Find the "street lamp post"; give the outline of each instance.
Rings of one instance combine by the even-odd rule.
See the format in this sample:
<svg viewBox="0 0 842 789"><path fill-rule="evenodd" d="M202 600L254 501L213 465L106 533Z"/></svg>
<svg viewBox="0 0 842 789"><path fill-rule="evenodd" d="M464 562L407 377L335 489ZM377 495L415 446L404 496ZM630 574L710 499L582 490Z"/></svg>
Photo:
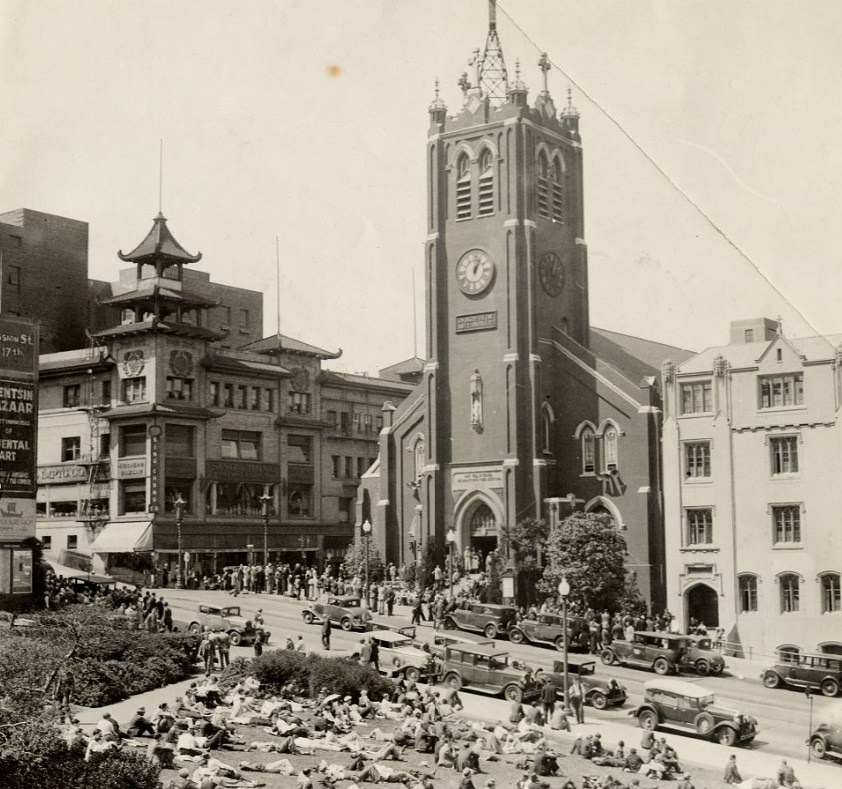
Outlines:
<svg viewBox="0 0 842 789"><path fill-rule="evenodd" d="M269 502L271 501L272 497L265 491L263 495L260 497L261 503L263 523L263 546L264 570L268 563L268 532L269 510Z"/></svg>
<svg viewBox="0 0 842 789"><path fill-rule="evenodd" d="M808 763L811 762L812 750L812 745L811 740L813 729L812 723L813 717L813 694L808 686L805 690L805 694L808 700L809 706L808 739L807 737L808 750L807 759Z"/></svg>
<svg viewBox="0 0 842 789"><path fill-rule="evenodd" d="M450 592L450 599L453 600L453 577L454 573L453 568L453 549L456 539L456 535L454 530L451 527L446 534L446 539L448 547L448 555L447 559L448 573L448 581Z"/></svg>
<svg viewBox="0 0 842 789"><path fill-rule="evenodd" d="M366 608L368 608L370 604L369 568L369 547L370 535L372 527L370 522L367 518L362 525L362 529L364 537L365 558L364 573L365 571L364 585Z"/></svg>
<svg viewBox="0 0 842 789"><path fill-rule="evenodd" d="M175 589L184 589L183 559L182 548L182 526L184 511L187 502L182 497L180 491L174 502L176 518L177 534L177 568Z"/></svg>
<svg viewBox="0 0 842 789"><path fill-rule="evenodd" d="M568 648L569 633L568 629L567 606L567 598L570 592L570 586L565 577L563 575L558 587L558 593L562 603L563 635L564 640L563 659L563 712L568 716L571 712L569 703Z"/></svg>

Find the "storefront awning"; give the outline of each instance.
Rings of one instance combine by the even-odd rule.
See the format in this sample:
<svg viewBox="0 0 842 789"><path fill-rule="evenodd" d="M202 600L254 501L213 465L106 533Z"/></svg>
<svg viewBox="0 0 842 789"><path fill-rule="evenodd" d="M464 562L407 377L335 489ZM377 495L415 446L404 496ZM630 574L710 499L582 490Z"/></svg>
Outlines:
<svg viewBox="0 0 842 789"><path fill-rule="evenodd" d="M59 563L50 559L44 559L56 575L68 579L79 579L98 584L106 584L115 583L115 579L110 576L91 572L67 566Z"/></svg>
<svg viewBox="0 0 842 789"><path fill-rule="evenodd" d="M91 552L100 554L115 553L148 552L152 550L153 546L152 537L152 521L129 521L127 522L109 522L101 532L90 545Z"/></svg>

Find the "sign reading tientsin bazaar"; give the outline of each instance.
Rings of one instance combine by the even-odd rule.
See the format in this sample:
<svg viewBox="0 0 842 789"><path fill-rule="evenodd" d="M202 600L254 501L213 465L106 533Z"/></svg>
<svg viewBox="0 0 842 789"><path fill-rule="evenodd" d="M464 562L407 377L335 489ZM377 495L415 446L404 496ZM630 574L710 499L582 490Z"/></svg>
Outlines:
<svg viewBox="0 0 842 789"><path fill-rule="evenodd" d="M456 316L456 332L459 333L484 330L497 328L497 315L496 311L490 311Z"/></svg>
<svg viewBox="0 0 842 789"><path fill-rule="evenodd" d="M32 550L16 547L23 540L36 535L36 509L35 505L38 413L37 398L38 331L36 322L0 314L0 594L22 594L31 592L32 566Z"/></svg>

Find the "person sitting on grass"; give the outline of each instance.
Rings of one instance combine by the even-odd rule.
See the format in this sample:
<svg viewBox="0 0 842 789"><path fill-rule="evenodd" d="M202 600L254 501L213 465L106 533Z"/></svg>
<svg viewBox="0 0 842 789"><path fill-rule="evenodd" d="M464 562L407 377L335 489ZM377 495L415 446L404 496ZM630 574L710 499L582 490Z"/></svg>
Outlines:
<svg viewBox="0 0 842 789"><path fill-rule="evenodd" d="M131 738L147 736L153 738L156 732L155 727L152 722L145 717L145 707L139 707L132 716L127 727L127 735Z"/></svg>

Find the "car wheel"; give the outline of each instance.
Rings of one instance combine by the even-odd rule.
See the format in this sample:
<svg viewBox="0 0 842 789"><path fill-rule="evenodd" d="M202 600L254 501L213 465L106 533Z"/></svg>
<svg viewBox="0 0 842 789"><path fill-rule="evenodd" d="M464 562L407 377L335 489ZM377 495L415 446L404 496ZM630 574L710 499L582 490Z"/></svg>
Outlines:
<svg viewBox="0 0 842 789"><path fill-rule="evenodd" d="M614 652L610 649L604 649L601 653L600 657L604 665L613 665L616 661L616 657Z"/></svg>
<svg viewBox="0 0 842 789"><path fill-rule="evenodd" d="M420 678L420 671L415 666L410 666L405 669L404 676L407 681L417 682Z"/></svg>
<svg viewBox="0 0 842 789"><path fill-rule="evenodd" d="M710 671L710 665L707 660L701 659L696 662L695 667L698 674L703 675L707 675Z"/></svg>
<svg viewBox="0 0 842 789"><path fill-rule="evenodd" d="M825 679L821 685L821 690L822 694L829 697L833 697L837 695L839 691L839 685L834 679Z"/></svg>
<svg viewBox="0 0 842 789"><path fill-rule="evenodd" d="M658 658L653 665L653 669L657 674L661 675L665 675L669 673L670 667L669 662L664 658Z"/></svg>
<svg viewBox="0 0 842 789"><path fill-rule="evenodd" d="M350 631L352 628L352 622L350 618L346 617L341 619L340 624L341 629L345 631Z"/></svg>
<svg viewBox="0 0 842 789"><path fill-rule="evenodd" d="M313 612L306 610L302 614L302 616L304 623L309 625L314 623L315 618Z"/></svg>
<svg viewBox="0 0 842 789"><path fill-rule="evenodd" d="M188 630L191 634L198 635L202 634L202 626L198 623L194 622L189 625Z"/></svg>
<svg viewBox="0 0 842 789"><path fill-rule="evenodd" d="M822 759L826 758L826 742L821 738L816 736L810 743L810 747L812 756L818 759Z"/></svg>
<svg viewBox="0 0 842 789"><path fill-rule="evenodd" d="M517 644L523 643L524 639L524 634L519 630L515 628L509 631L509 639L512 643Z"/></svg>
<svg viewBox="0 0 842 789"><path fill-rule="evenodd" d="M514 684L510 684L504 687L503 696L508 700L514 702L521 703L523 699L523 689L518 685Z"/></svg>
<svg viewBox="0 0 842 789"><path fill-rule="evenodd" d="M484 631L485 638L492 639L496 639L498 631L497 628L494 624L489 624L485 626Z"/></svg>
<svg viewBox="0 0 842 789"><path fill-rule="evenodd" d="M641 728L649 730L654 730L657 725L657 716L652 710L643 710L638 717L638 722Z"/></svg>
<svg viewBox="0 0 842 789"><path fill-rule="evenodd" d="M596 709L600 710L604 710L607 706L607 698L603 693L599 692L594 692L591 696L589 700L592 706Z"/></svg>
<svg viewBox="0 0 842 789"><path fill-rule="evenodd" d="M556 650L563 652L565 649L565 640L564 636L560 636L556 638L555 643Z"/></svg>
<svg viewBox="0 0 842 789"><path fill-rule="evenodd" d="M715 675L719 675L723 673L724 667L724 663L715 663L710 666L711 672Z"/></svg>
<svg viewBox="0 0 842 789"><path fill-rule="evenodd" d="M241 634L237 631L230 631L229 634L230 639L230 643L234 646L238 646L242 643L242 638Z"/></svg>
<svg viewBox="0 0 842 789"><path fill-rule="evenodd" d="M726 746L732 746L736 744L737 740L737 732L733 729L727 726L721 728L717 733L716 738L719 743Z"/></svg>
<svg viewBox="0 0 842 789"><path fill-rule="evenodd" d="M714 724L714 718L708 713L701 713L696 718L694 723L698 733L704 736L709 735L713 728Z"/></svg>
<svg viewBox="0 0 842 789"><path fill-rule="evenodd" d="M779 676L774 672L769 671L764 674L762 680L763 685L767 688L772 689L779 687L781 681Z"/></svg>
<svg viewBox="0 0 842 789"><path fill-rule="evenodd" d="M457 691L462 688L462 681L460 676L456 672L452 672L447 674L444 678L444 683L451 687L453 689Z"/></svg>

